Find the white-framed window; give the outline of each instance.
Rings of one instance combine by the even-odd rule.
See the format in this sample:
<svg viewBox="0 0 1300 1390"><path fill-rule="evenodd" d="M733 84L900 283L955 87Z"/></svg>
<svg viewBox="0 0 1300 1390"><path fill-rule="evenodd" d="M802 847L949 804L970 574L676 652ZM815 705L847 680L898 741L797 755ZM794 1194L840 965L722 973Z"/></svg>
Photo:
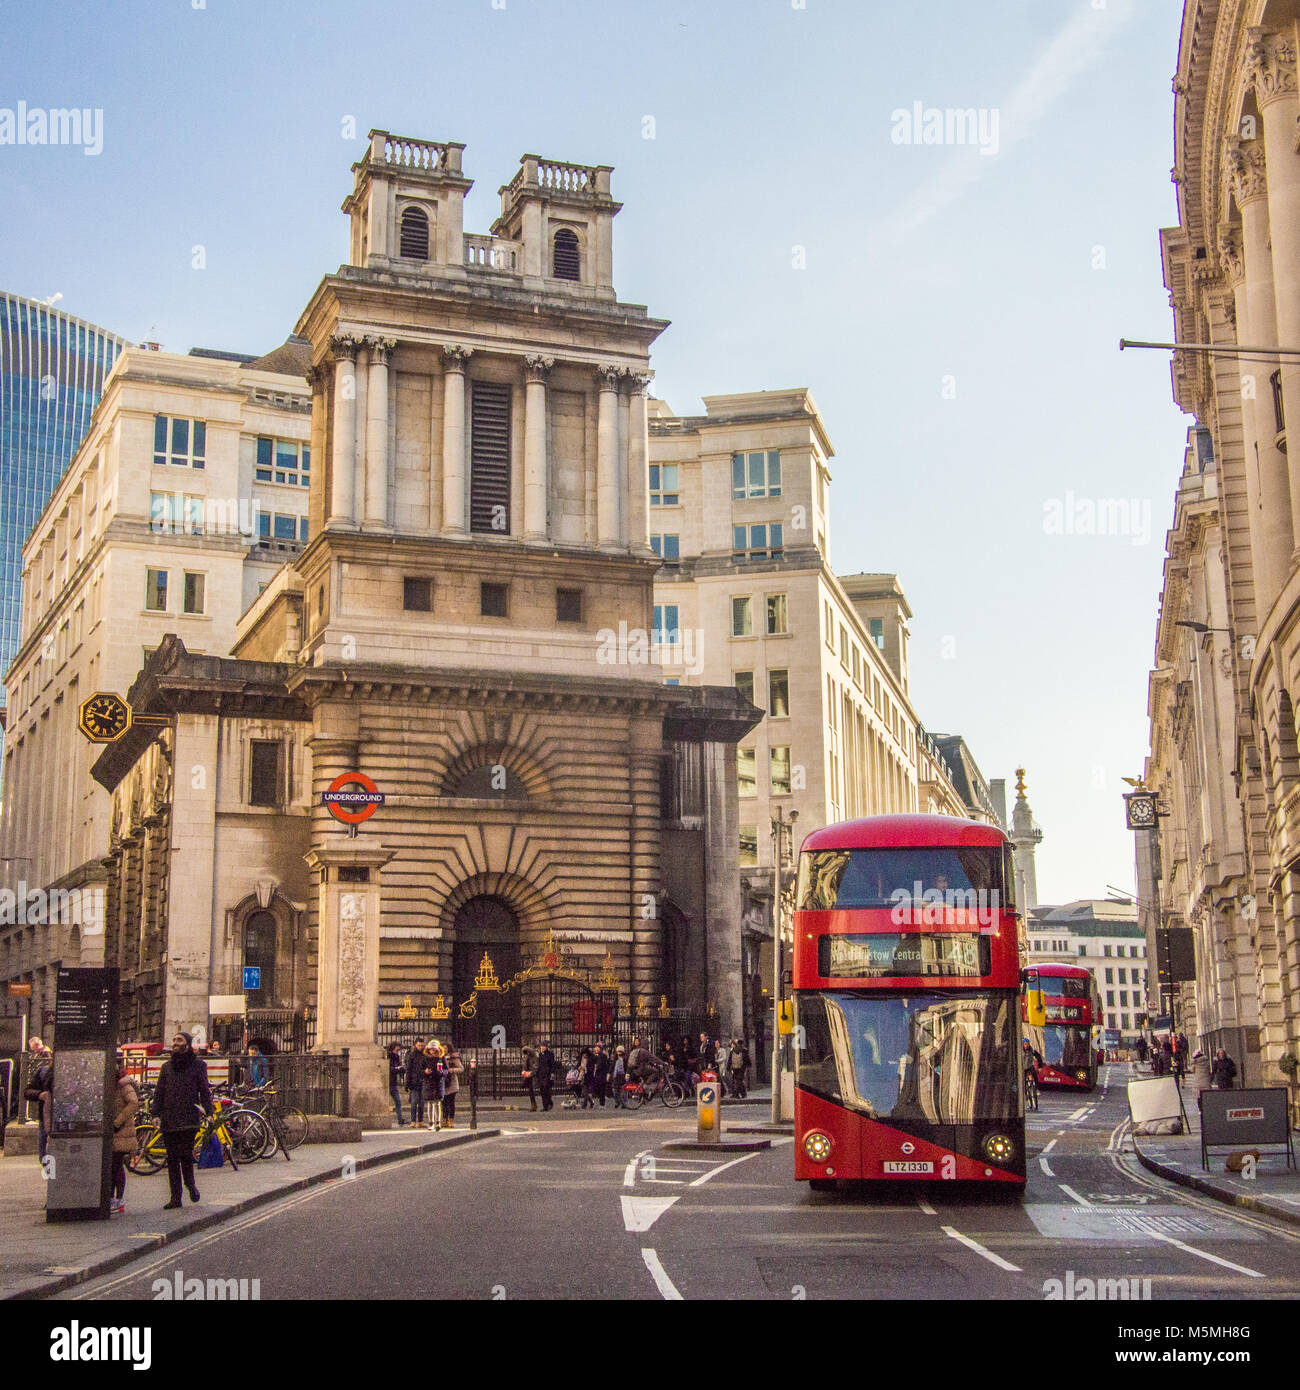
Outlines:
<svg viewBox="0 0 1300 1390"><path fill-rule="evenodd" d="M257 441L257 455L255 478L260 482L306 487L310 485L310 445L266 437L259 437Z"/></svg>
<svg viewBox="0 0 1300 1390"><path fill-rule="evenodd" d="M732 625L732 637L749 636L753 634L752 619L752 598L746 597L733 597L731 601Z"/></svg>
<svg viewBox="0 0 1300 1390"><path fill-rule="evenodd" d="M259 539L264 540L298 541L305 543L308 538L309 525L307 517L260 511L258 515Z"/></svg>
<svg viewBox="0 0 1300 1390"><path fill-rule="evenodd" d="M769 764L770 790L773 795L785 795L791 793L791 751L789 746L772 746L769 751Z"/></svg>
<svg viewBox="0 0 1300 1390"><path fill-rule="evenodd" d="M199 615L205 613L205 577L203 573L186 571L184 575L183 598L183 610L186 614Z"/></svg>
<svg viewBox="0 0 1300 1390"><path fill-rule="evenodd" d="M665 561L677 561L680 557L680 536L676 534L655 534L650 537L651 548L654 554Z"/></svg>
<svg viewBox="0 0 1300 1390"><path fill-rule="evenodd" d="M740 500L769 497L779 497L781 493L781 467L779 450L765 450L733 453L732 475L733 487L733 500Z"/></svg>
<svg viewBox="0 0 1300 1390"><path fill-rule="evenodd" d="M756 826L746 826L742 825L739 829L739 863L740 867L756 866L758 862L758 834Z"/></svg>
<svg viewBox="0 0 1300 1390"><path fill-rule="evenodd" d="M679 617L679 604L665 604L653 606L653 628L652 641L658 645L673 644L680 641Z"/></svg>
<svg viewBox="0 0 1300 1390"><path fill-rule="evenodd" d="M188 466L204 470L206 462L206 425L204 421L172 416L155 415L154 445L153 460L155 465Z"/></svg>
<svg viewBox="0 0 1300 1390"><path fill-rule="evenodd" d="M738 689L751 704L755 703L755 685L754 672L750 670L736 671L733 678L734 687Z"/></svg>
<svg viewBox="0 0 1300 1390"><path fill-rule="evenodd" d="M848 629L841 623L839 629L839 658L841 666L846 672L851 669L850 656L850 641Z"/></svg>
<svg viewBox="0 0 1300 1390"><path fill-rule="evenodd" d="M160 612L167 612L168 571L151 568L147 570L145 607L147 611Z"/></svg>
<svg viewBox="0 0 1300 1390"><path fill-rule="evenodd" d="M788 717L790 712L789 703L789 669L773 669L768 672L768 714L773 717Z"/></svg>
<svg viewBox="0 0 1300 1390"><path fill-rule="evenodd" d="M787 597L785 593L766 595L767 634L772 635L786 634L788 629Z"/></svg>
<svg viewBox="0 0 1300 1390"><path fill-rule="evenodd" d="M678 464L651 464L649 470L650 506L674 506L679 504L679 485Z"/></svg>
<svg viewBox="0 0 1300 1390"><path fill-rule="evenodd" d="M873 618L869 620L869 632L871 637L878 649L883 650L885 645L884 636L884 624L883 619Z"/></svg>
<svg viewBox="0 0 1300 1390"><path fill-rule="evenodd" d="M769 553L774 556L783 553L783 523L758 523L757 524L733 526L733 554L752 559L767 558Z"/></svg>
<svg viewBox="0 0 1300 1390"><path fill-rule="evenodd" d="M737 748L738 796L742 798L752 798L757 796L756 765L756 749Z"/></svg>

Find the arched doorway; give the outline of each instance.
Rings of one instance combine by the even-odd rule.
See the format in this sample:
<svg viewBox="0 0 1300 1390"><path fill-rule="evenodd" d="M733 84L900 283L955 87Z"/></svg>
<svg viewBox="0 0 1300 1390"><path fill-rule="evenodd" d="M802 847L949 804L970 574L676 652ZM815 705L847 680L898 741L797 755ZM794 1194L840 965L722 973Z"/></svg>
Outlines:
<svg viewBox="0 0 1300 1390"><path fill-rule="evenodd" d="M278 926L276 917L270 911L256 911L244 921L244 967L254 966L260 969L260 985L257 989L245 989L246 1003L249 1008L274 1007L278 1001L276 990L276 965Z"/></svg>
<svg viewBox="0 0 1300 1390"><path fill-rule="evenodd" d="M504 899L495 895L480 895L466 901L456 913L453 928L453 967L452 972L453 1038L457 1046L494 1046L493 1029L499 1025L505 1027L503 1046L519 1046L521 1031L519 990L504 992L479 990L475 1018L460 1018L459 1009L475 990L475 982L487 956L498 981L504 983L521 969L520 925L515 912Z"/></svg>

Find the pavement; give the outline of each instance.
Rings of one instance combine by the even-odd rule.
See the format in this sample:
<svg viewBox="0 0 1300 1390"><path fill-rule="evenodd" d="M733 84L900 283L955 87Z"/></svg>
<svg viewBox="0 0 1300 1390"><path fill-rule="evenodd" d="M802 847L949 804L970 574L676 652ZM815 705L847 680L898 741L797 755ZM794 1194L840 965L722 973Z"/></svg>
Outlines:
<svg viewBox="0 0 1300 1390"><path fill-rule="evenodd" d="M1200 1141L1200 1119L1194 1090L1183 1094L1190 1130L1182 1135L1132 1135L1135 1152L1145 1168L1161 1177L1232 1206L1248 1209L1287 1223L1300 1225L1300 1168L1288 1168L1285 1153L1262 1149L1253 1181L1225 1170L1229 1151L1217 1149L1208 1154L1208 1169L1202 1168Z"/></svg>
<svg viewBox="0 0 1300 1390"><path fill-rule="evenodd" d="M36 1155L3 1158L0 1162L0 1299L42 1298L105 1274L158 1249L295 1192L354 1177L356 1173L434 1150L449 1149L500 1134L500 1128L484 1126L475 1131L463 1127L437 1132L415 1129L363 1132L362 1144L304 1144L286 1162L280 1154L239 1168L197 1170L196 1177L202 1200L195 1206L186 1198L181 1210L161 1210L170 1197L165 1170L146 1176L127 1173L126 1212L105 1221L46 1223L43 1173Z"/></svg>

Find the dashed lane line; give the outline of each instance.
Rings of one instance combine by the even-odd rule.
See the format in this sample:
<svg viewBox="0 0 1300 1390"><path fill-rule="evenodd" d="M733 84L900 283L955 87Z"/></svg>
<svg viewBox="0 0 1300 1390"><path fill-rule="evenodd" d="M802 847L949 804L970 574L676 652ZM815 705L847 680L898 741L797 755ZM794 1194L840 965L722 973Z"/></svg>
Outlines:
<svg viewBox="0 0 1300 1390"><path fill-rule="evenodd" d="M690 1182L691 1187L702 1185L725 1170L749 1159L757 1157L759 1151L754 1151L740 1156L716 1167Z"/></svg>
<svg viewBox="0 0 1300 1390"><path fill-rule="evenodd" d="M937 1215L937 1211L922 1198L918 1196L917 1200L920 1210L925 1214L932 1216Z"/></svg>
<svg viewBox="0 0 1300 1390"><path fill-rule="evenodd" d="M1186 1252L1248 1277L1257 1278L1266 1277L1262 1273L1234 1263L1217 1255L1199 1249L1175 1238L1156 1231L1150 1231L1149 1234L1158 1240L1176 1247Z"/></svg>
<svg viewBox="0 0 1300 1390"><path fill-rule="evenodd" d="M1021 1268L1012 1264L971 1238L963 1234L952 1227L946 1225L941 1227L945 1234L971 1249L1003 1270L1010 1272L1022 1272Z"/></svg>
<svg viewBox="0 0 1300 1390"><path fill-rule="evenodd" d="M1055 1174L1049 1165L1046 1157L1040 1154L1039 1161L1041 1170L1045 1176L1055 1179Z"/></svg>
<svg viewBox="0 0 1300 1390"><path fill-rule="evenodd" d="M684 1301L683 1296L670 1279L654 1249L643 1247L641 1252L644 1262L662 1297L669 1301Z"/></svg>
<svg viewBox="0 0 1300 1390"><path fill-rule="evenodd" d="M1070 1186L1063 1183L1057 1184L1063 1192L1079 1205L1086 1207L1090 1207L1092 1203L1082 1196Z"/></svg>

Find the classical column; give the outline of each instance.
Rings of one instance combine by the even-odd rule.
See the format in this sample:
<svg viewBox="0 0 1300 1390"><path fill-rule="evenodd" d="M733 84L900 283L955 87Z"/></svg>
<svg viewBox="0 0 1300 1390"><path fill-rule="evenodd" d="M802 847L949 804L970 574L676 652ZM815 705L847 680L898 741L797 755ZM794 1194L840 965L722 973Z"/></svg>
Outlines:
<svg viewBox="0 0 1300 1390"><path fill-rule="evenodd" d="M366 406L365 488L364 525L367 529L391 529L388 513L388 404L389 398L388 359L396 340L384 338L371 338L366 340L369 351L369 361Z"/></svg>
<svg viewBox="0 0 1300 1390"><path fill-rule="evenodd" d="M1293 545L1293 513L1300 504L1300 493L1293 493L1286 455L1277 448L1271 377L1279 365L1275 359L1242 362L1244 443L1247 451L1247 485L1258 620L1261 624L1281 589L1289 569ZM1236 288L1237 341L1251 346L1278 343L1273 258L1271 253L1265 151L1259 143L1237 143L1228 148L1226 160L1234 197L1242 216L1239 265L1232 263L1233 242L1220 240L1220 249L1229 277L1238 269L1244 277ZM1253 390L1247 389L1249 376L1254 378Z"/></svg>
<svg viewBox="0 0 1300 1390"><path fill-rule="evenodd" d="M615 366L603 365L597 368L599 396L597 436L597 524L598 546L602 549L617 549L620 544L617 406L621 369Z"/></svg>
<svg viewBox="0 0 1300 1390"><path fill-rule="evenodd" d="M443 530L447 535L467 535L465 432L466 398L465 381L466 363L473 350L458 346L443 347L444 374L443 447Z"/></svg>
<svg viewBox="0 0 1300 1390"><path fill-rule="evenodd" d="M546 382L555 360L550 357L530 356L525 359L526 376L524 466L524 541L545 541L548 537L548 519L549 463L547 445Z"/></svg>
<svg viewBox="0 0 1300 1390"><path fill-rule="evenodd" d="M312 392L310 444L313 472L324 472L326 431L331 373L325 365L309 366L306 376ZM329 499L325 498L322 487L311 487L309 495L309 536L314 539L323 527L329 510ZM251 524L255 535L257 524L255 512ZM254 506L259 505L256 495L253 500Z"/></svg>
<svg viewBox="0 0 1300 1390"><path fill-rule="evenodd" d="M1300 347L1300 160L1294 146L1297 124L1296 48L1293 34L1277 34L1251 27L1246 34L1245 65L1263 121L1263 141L1267 167L1267 202L1277 339L1272 340L1289 347ZM1280 367L1285 414L1292 429L1300 425L1300 361L1289 357ZM1289 482L1293 537L1300 527L1300 468ZM1263 419L1272 403L1262 400L1256 412ZM1248 245L1246 267L1248 282L1253 273Z"/></svg>
<svg viewBox="0 0 1300 1390"><path fill-rule="evenodd" d="M628 502L627 538L634 554L651 555L648 534L648 437L647 392L653 374L633 374L628 377L630 392L628 458L626 487Z"/></svg>
<svg viewBox="0 0 1300 1390"><path fill-rule="evenodd" d="M355 339L341 335L331 341L335 364L334 381L334 410L332 444L332 479L330 513L326 524L331 526L354 527L356 523L353 513L354 479L356 460L356 396L355 361L359 344Z"/></svg>

